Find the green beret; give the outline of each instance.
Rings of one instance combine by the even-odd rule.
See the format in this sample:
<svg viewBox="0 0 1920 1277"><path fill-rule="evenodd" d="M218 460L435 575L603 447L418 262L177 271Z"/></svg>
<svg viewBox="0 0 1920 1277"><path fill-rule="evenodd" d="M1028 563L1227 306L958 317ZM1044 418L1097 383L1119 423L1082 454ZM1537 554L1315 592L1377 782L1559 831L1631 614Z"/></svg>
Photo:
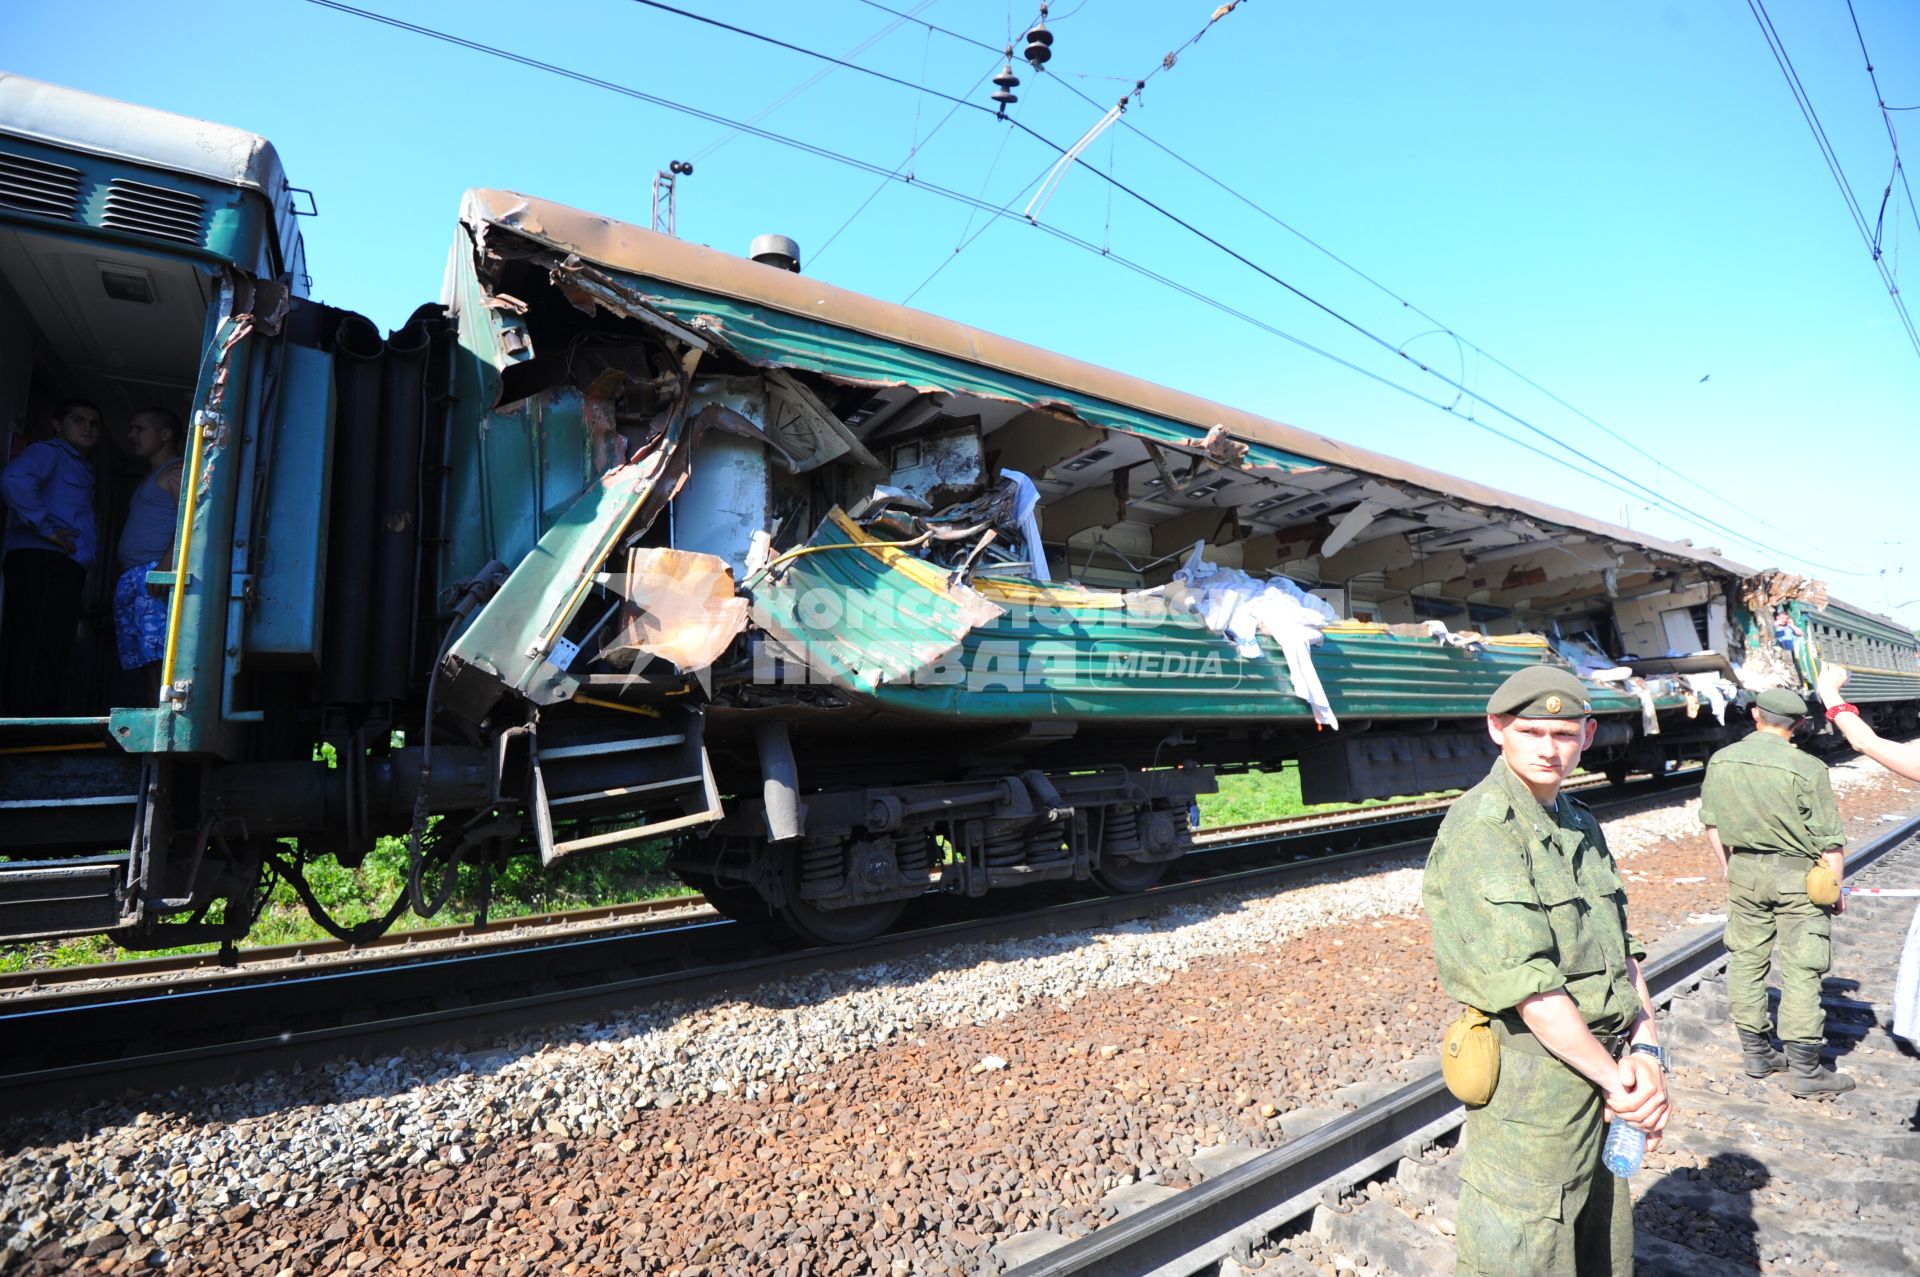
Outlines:
<svg viewBox="0 0 1920 1277"><path fill-rule="evenodd" d="M1797 718L1807 716L1809 710L1804 698L1789 689L1770 689L1760 693L1755 701L1757 707L1769 713Z"/></svg>
<svg viewBox="0 0 1920 1277"><path fill-rule="evenodd" d="M1486 710L1490 714L1534 718L1577 719L1587 716L1591 711L1588 688L1573 674L1564 668L1541 664L1518 671L1505 680L1489 699Z"/></svg>

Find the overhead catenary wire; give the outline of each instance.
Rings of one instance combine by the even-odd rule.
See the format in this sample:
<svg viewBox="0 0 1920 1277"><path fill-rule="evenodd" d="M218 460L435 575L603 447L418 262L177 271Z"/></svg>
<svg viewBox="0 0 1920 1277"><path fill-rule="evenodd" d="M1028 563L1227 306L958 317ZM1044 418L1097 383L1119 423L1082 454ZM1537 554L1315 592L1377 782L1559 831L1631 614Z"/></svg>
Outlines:
<svg viewBox="0 0 1920 1277"><path fill-rule="evenodd" d="M1893 172L1899 179L1906 193L1909 212L1920 227L1920 208L1915 207L1912 193L1900 154L1898 137L1882 91L1879 85L1872 57L1868 50L1853 1L1847 0L1848 11L1878 108L1881 113L1893 152Z"/></svg>
<svg viewBox="0 0 1920 1277"><path fill-rule="evenodd" d="M1809 129L1863 241L1916 354L1920 356L1920 336L1900 294L1898 286L1879 249L1878 244L1817 112L1762 0L1748 0L1749 7Z"/></svg>
<svg viewBox="0 0 1920 1277"><path fill-rule="evenodd" d="M973 215L970 211L967 226L951 253L941 260L926 277L902 298L901 305L907 305L963 253L1004 217L1011 216L1011 207L1045 176L1045 169L1019 189L1002 204L993 210L993 215L969 236L966 231L971 228ZM984 204L985 186L983 182L981 196ZM1003 144L1006 137L1011 136L1010 132L1003 136ZM998 163L998 150L994 164Z"/></svg>
<svg viewBox="0 0 1920 1277"><path fill-rule="evenodd" d="M1136 137L1421 318L1542 395L1642 458L1661 472L1681 482L1758 525L1784 537L1797 535L1753 511L1751 501L1741 501L1724 495L1683 470L1677 468L1461 334L1450 325L1173 148L1166 145L1123 115L1117 125ZM919 24L929 31L990 52L998 52L997 46L917 17L911 17L878 0L856 0L862 4ZM1097 111L1106 109L1105 105L1058 74L1047 77ZM1128 77L1107 77L1124 81Z"/></svg>
<svg viewBox="0 0 1920 1277"><path fill-rule="evenodd" d="M893 181L903 181L910 184L916 180L913 163L921 148L930 142L959 111L961 104L955 104L939 122L922 138L917 132L917 115L914 141L906 157L880 180L866 197L819 247L812 250L811 259L816 264L828 248L834 243ZM993 72L991 66L975 83L969 92L976 91ZM1010 132L1003 134L1003 146L1006 137L1011 136Z"/></svg>
<svg viewBox="0 0 1920 1277"><path fill-rule="evenodd" d="M1474 392L1243 254L1166 207L1108 173L1083 161L1082 167L1176 225L1297 297L1333 320L1461 393L1467 394L1524 429L1639 490L1657 506L1681 517L1702 521L1727 536L1743 536L1735 530L1698 512L1683 514L1666 503L1655 490L1536 425L1480 393ZM679 16L810 57L844 66L900 87L932 93L949 101L966 101L935 90L924 90L908 81L782 39L670 5L663 0L629 0L634 3ZM1065 157L1069 151L1019 120L1009 118L1007 123ZM1241 1L1234 0L1220 9L1202 30L1180 47L1180 52L1195 43L1212 24ZM1162 60L1161 70L1173 64L1174 53ZM966 104L993 116L983 104ZM1788 555L1803 562L1814 562L1800 556ZM334 7L330 0L311 0Z"/></svg>
<svg viewBox="0 0 1920 1277"><path fill-rule="evenodd" d="M318 6L490 56L744 132L880 176L889 174L882 166L642 90L426 26L332 0L308 0ZM1737 541L1832 574L1858 576L1874 575L1835 567L1773 547L1703 515L1673 507L1651 489L1560 440L1538 426L1415 359L1402 355L1411 364L1605 473L1586 472L1562 458L1540 453L1596 482L1643 500L1685 522L1705 523ZM1234 309L1056 227L1039 224L1038 229L1254 323L1264 329L1445 411L1447 406ZM1316 300L1099 169L1088 166L1088 170L1223 251L1385 349L1394 350L1382 338ZM1007 216L1007 210L923 180L916 180L911 186L972 205L998 218ZM1026 126L1016 126L1057 150L1061 149ZM1540 451L1502 432L1495 435ZM1485 430L1491 427L1468 416L1467 421ZM1641 490L1639 495L1619 486L1623 482Z"/></svg>
<svg viewBox="0 0 1920 1277"><path fill-rule="evenodd" d="M747 118L749 123L757 123L798 98L832 74L833 67L821 71L803 81ZM857 44L843 56L850 58L868 49L907 22L917 21L917 14L931 6L937 0L921 0L910 12L898 15L897 19ZM696 163L708 158L739 134L739 130L730 130L695 152L691 158Z"/></svg>

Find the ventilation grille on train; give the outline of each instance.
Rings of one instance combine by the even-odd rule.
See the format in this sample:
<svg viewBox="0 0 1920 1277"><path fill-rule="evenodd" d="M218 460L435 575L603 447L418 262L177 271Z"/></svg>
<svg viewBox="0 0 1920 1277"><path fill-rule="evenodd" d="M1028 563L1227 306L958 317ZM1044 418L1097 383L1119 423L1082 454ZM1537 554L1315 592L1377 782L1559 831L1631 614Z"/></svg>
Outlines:
<svg viewBox="0 0 1920 1277"><path fill-rule="evenodd" d="M66 220L79 220L81 173L79 169L0 151L0 204L25 211Z"/></svg>
<svg viewBox="0 0 1920 1277"><path fill-rule="evenodd" d="M205 204L201 198L184 192L125 179L115 179L109 185L101 224L108 228L198 245L201 241Z"/></svg>

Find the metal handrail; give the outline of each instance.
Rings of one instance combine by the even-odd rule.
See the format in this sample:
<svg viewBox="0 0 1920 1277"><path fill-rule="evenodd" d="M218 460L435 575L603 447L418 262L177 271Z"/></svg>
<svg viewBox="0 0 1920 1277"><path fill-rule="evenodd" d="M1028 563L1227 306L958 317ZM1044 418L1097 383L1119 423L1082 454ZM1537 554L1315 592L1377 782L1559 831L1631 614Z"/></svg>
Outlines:
<svg viewBox="0 0 1920 1277"><path fill-rule="evenodd" d="M187 567L195 525L195 508L202 468L207 431L211 423L200 413L195 413L191 451L182 503L182 523L176 544L159 699L161 706L174 700L174 675L176 671L179 633L184 613Z"/></svg>

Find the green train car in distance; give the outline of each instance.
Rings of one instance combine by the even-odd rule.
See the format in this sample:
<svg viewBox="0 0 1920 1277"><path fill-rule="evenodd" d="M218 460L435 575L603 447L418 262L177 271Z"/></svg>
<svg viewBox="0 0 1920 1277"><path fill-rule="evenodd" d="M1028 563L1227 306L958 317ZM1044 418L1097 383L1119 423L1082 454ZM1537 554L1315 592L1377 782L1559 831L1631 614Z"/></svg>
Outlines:
<svg viewBox="0 0 1920 1277"><path fill-rule="evenodd" d="M101 402L112 427L157 400L189 423L175 557L145 578L169 609L158 697L114 669L110 628L91 618L77 635L61 714L0 721L0 939L105 931L130 948L243 937L269 874L304 888L312 863L358 864L382 834L409 837L412 881L381 919L332 930L355 939L438 903L459 866L668 840L674 869L723 908L828 943L874 934L927 892L971 895L1063 878L1139 890L1191 848L1193 802L1221 773L1299 765L1308 801L1355 800L1471 784L1493 758L1481 710L1501 677L1532 662L1564 662L1586 677L1600 729L1587 764L1616 776L1702 757L1741 730L1742 681L1770 641L1745 601L1758 575L1734 562L819 282L799 272L798 249L752 261L511 191L471 190L460 201L443 294L392 333L309 297L296 216L312 208L259 137L13 77L0 77L0 378L22 442L71 394ZM93 452L104 545L140 470L112 437ZM1909 684L1888 683L1887 713L1912 713ZM87 587L102 610L113 582L97 569Z"/></svg>
<svg viewBox="0 0 1920 1277"><path fill-rule="evenodd" d="M1885 618L1834 600L1826 600L1824 605L1796 602L1789 608L1807 642L1799 664L1809 683L1826 662L1844 666L1851 672L1844 692L1876 731L1908 735L1920 729L1920 646L1913 632Z"/></svg>

